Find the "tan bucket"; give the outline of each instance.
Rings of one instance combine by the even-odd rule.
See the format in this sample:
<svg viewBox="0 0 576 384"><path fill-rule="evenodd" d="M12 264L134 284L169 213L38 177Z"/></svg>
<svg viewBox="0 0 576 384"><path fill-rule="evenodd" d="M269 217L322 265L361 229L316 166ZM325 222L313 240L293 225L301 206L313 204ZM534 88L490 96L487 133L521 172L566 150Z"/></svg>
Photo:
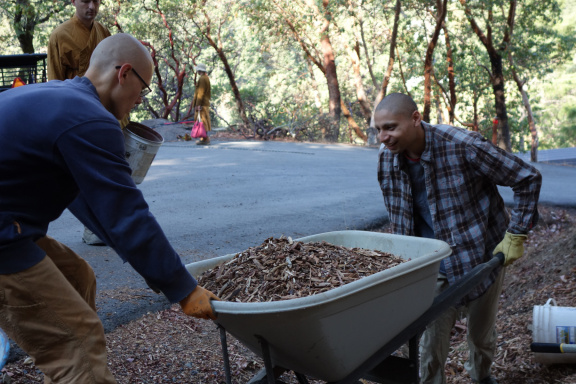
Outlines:
<svg viewBox="0 0 576 384"><path fill-rule="evenodd" d="M142 124L134 122L130 122L123 130L125 139L125 156L127 161L132 169L132 178L136 184L140 184L144 179L158 151L164 140L160 134L152 129Z"/></svg>

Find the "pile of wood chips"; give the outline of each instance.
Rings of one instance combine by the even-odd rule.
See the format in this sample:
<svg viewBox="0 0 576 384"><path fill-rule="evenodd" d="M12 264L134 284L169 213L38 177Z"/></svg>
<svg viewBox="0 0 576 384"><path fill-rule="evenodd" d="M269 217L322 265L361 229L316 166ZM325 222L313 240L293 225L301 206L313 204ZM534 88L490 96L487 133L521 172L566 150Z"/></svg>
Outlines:
<svg viewBox="0 0 576 384"><path fill-rule="evenodd" d="M310 296L321 293L398 265L406 260L392 254L380 251L357 248L348 248L327 243L323 241L306 243L294 241L290 237L272 238L266 240L260 245L237 254L230 261L203 273L198 280L200 285L213 292L223 300L241 302L261 302L278 301Z"/></svg>

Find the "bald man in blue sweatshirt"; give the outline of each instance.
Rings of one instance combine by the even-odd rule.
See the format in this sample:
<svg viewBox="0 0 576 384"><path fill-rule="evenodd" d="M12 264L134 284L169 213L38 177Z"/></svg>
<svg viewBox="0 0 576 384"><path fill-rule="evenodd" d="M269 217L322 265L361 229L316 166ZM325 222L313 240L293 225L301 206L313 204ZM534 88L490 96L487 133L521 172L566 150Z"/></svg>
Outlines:
<svg viewBox="0 0 576 384"><path fill-rule="evenodd" d="M57 219L67 208L111 247L142 276L150 286L160 291L173 303L179 302L185 314L201 318L215 318L210 303L216 296L198 285L168 241L131 176L131 170L124 157L124 139L118 120L141 102L143 94L147 92L153 72L152 58L144 46L129 34L117 34L103 40L93 53L89 68L84 77L24 86L0 93L0 327L30 356L49 382L116 383L107 366L104 331L94 307L87 297L95 295L95 279L91 266L61 244L45 236L49 223Z"/></svg>

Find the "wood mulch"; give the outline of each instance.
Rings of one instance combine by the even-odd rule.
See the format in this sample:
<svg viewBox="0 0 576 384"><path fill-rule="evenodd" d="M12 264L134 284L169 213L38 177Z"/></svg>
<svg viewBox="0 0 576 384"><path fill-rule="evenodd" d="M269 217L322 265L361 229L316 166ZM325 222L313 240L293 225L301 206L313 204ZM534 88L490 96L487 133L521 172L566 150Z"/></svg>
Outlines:
<svg viewBox="0 0 576 384"><path fill-rule="evenodd" d="M406 260L386 252L356 248L350 248L330 244L324 241L305 243L293 240L289 237L274 238L270 237L261 244L237 254L229 261L217 267L204 272L198 279L200 285L213 292L223 300L241 302L265 302L286 300L315 295L349 283L359 279L401 264Z"/></svg>

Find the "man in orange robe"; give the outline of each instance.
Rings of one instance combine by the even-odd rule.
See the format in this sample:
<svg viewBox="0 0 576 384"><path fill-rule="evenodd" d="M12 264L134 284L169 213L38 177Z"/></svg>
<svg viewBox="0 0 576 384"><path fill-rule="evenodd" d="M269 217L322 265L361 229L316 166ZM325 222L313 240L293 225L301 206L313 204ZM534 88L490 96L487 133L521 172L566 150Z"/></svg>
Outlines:
<svg viewBox="0 0 576 384"><path fill-rule="evenodd" d="M63 23L54 30L50 36L48 48L48 80L59 80L72 79L76 76L82 76L86 71L93 51L100 41L111 35L107 28L95 20L100 6L100 0L93 0L89 1L79 0L70 0L76 9L75 15L69 20Z"/></svg>

